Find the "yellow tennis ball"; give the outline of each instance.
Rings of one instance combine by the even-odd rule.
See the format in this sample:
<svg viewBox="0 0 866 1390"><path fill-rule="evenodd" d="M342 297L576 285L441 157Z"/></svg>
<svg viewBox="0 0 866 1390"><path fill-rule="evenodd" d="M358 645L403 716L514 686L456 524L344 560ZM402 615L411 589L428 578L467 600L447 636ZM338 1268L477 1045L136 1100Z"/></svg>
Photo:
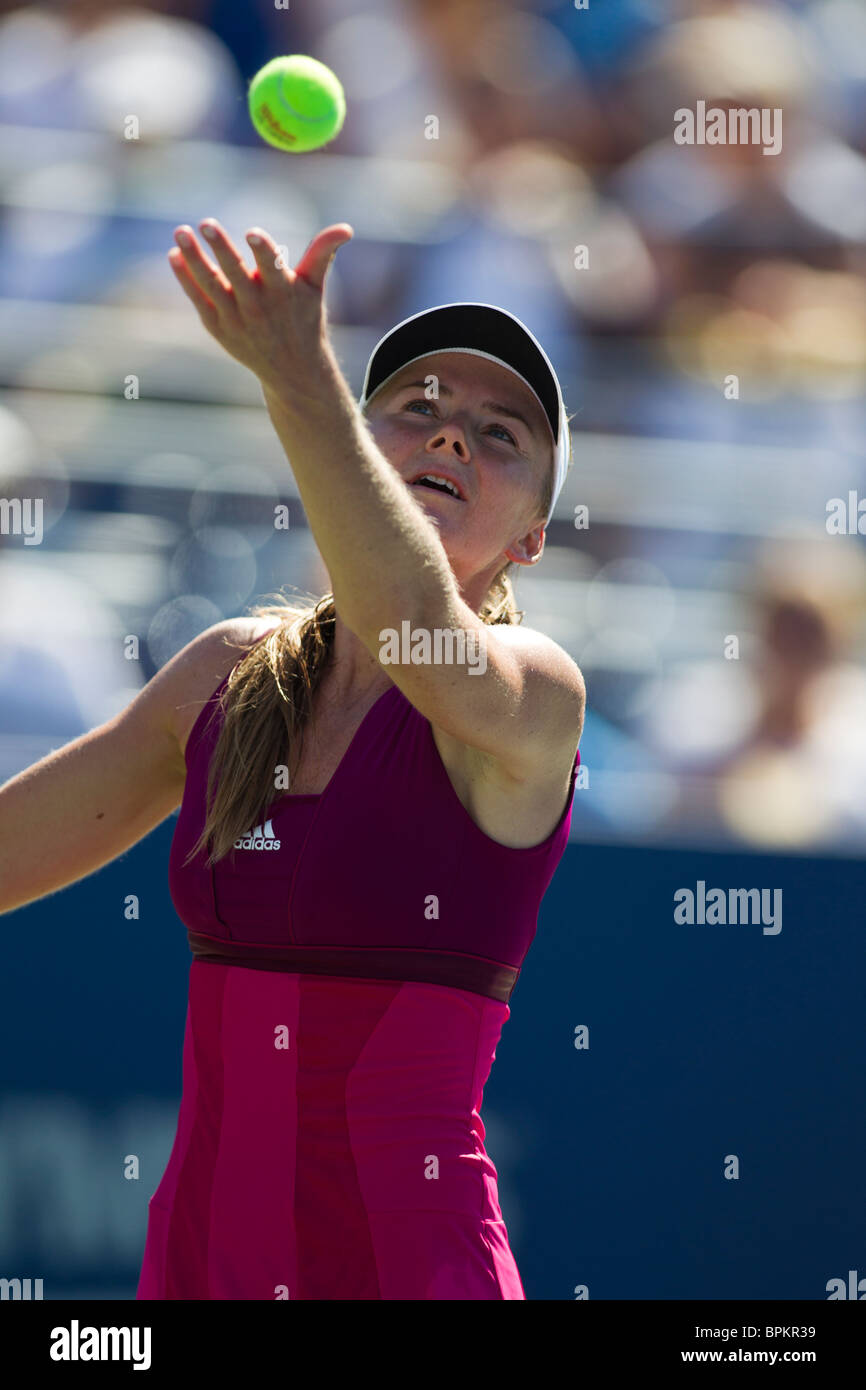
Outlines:
<svg viewBox="0 0 866 1390"><path fill-rule="evenodd" d="M338 78L326 65L307 55L291 55L274 58L259 70L251 80L248 97L250 115L253 125L266 142L284 151L298 153L317 149L331 141L342 128L346 110L344 90Z"/></svg>

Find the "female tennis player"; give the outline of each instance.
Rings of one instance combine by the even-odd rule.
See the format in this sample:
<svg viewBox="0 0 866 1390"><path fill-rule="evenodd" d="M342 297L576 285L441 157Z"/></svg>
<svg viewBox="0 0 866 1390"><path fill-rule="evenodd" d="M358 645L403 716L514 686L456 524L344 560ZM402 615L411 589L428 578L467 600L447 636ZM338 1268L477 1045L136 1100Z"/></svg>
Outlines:
<svg viewBox="0 0 866 1390"><path fill-rule="evenodd" d="M266 232L247 234L256 264L252 269L213 219L200 224L215 259L206 255L191 227L179 228L169 262L208 332L258 377L333 587L314 607L275 603L208 629L175 656L121 714L0 788L2 910L8 910L95 871L180 807L169 863L170 889L193 951L183 1061L183 1093L172 1156L151 1201L138 1299L525 1299L498 1201L496 1170L484 1147L481 1098L518 974L536 929L538 909L567 842L585 699L580 670L551 639L520 626L507 571L540 559L546 526L571 459L568 423L556 374L539 344L518 319L490 305L452 304L414 315L384 337L371 355L360 403L352 398L330 344L323 295L328 266L353 229L340 223L319 232L293 271ZM49 860L33 848L46 838L58 848Z"/></svg>

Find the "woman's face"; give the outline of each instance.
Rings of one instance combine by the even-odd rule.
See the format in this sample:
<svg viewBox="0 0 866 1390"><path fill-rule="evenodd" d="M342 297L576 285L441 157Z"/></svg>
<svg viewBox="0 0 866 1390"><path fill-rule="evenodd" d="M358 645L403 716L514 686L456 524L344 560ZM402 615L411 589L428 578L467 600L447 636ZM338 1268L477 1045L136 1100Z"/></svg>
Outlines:
<svg viewBox="0 0 866 1390"><path fill-rule="evenodd" d="M540 494L553 466L553 441L546 415L532 391L513 372L487 359L463 353L445 352L428 355L402 369L374 397L364 413L375 441L435 524L455 574L463 589L478 588L509 562L532 564L542 553L544 516L539 511ZM459 488L461 498L416 483L424 473L445 477Z"/></svg>

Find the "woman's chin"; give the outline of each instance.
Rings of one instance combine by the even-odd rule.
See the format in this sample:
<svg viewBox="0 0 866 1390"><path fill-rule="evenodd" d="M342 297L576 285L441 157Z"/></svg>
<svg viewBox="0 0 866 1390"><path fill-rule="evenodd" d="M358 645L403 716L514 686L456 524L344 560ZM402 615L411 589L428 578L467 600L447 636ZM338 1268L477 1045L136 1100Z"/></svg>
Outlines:
<svg viewBox="0 0 866 1390"><path fill-rule="evenodd" d="M466 502L443 492L438 492L432 488L418 487L412 487L413 492L421 503L430 508L431 514L437 516L447 515L449 510L455 510L466 507Z"/></svg>

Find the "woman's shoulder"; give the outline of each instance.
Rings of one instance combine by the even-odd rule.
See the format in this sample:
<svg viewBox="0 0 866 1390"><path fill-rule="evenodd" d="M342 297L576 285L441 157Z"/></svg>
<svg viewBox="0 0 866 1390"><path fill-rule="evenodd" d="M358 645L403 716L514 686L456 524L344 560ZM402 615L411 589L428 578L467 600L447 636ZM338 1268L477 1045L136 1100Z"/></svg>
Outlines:
<svg viewBox="0 0 866 1390"><path fill-rule="evenodd" d="M154 679L163 683L171 724L182 752L198 717L207 702L246 652L280 623L275 617L247 615L224 620L203 631L176 654Z"/></svg>

